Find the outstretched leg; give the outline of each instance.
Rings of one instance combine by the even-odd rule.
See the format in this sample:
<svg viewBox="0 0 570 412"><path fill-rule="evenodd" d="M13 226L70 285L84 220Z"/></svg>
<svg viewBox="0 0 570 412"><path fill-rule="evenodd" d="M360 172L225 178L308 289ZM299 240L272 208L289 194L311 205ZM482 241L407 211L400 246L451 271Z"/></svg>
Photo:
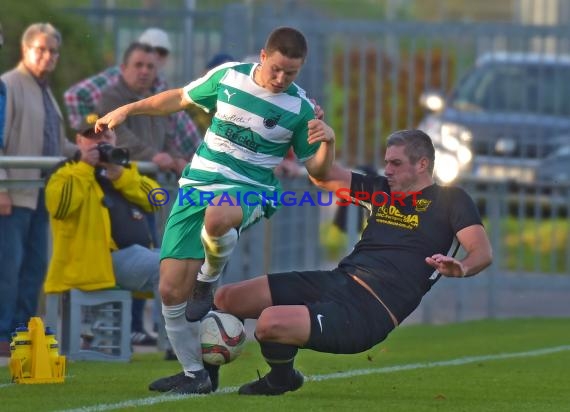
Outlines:
<svg viewBox="0 0 570 412"><path fill-rule="evenodd" d="M241 319L255 319L259 318L263 310L273 305L272 301L267 276L263 275L252 279L224 285L219 288L216 292L214 301L216 308L224 312L230 313Z"/></svg>

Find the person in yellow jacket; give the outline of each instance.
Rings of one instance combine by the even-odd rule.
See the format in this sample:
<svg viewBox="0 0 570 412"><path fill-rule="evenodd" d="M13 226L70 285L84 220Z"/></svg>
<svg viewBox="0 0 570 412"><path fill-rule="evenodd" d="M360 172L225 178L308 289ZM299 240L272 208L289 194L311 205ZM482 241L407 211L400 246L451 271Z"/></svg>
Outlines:
<svg viewBox="0 0 570 412"><path fill-rule="evenodd" d="M86 118L76 137L76 142L79 149L74 158L62 162L49 177L46 186L46 201L53 237L53 251L44 288L45 293L59 293L74 288L86 291L117 287L129 290L153 293L158 299L159 265L159 250L153 247L150 227L144 214L154 211L151 194L160 187L156 181L139 173L136 163L128 163L128 151L115 149L116 135L111 129L96 134L93 129L95 117ZM119 152L116 159L110 154Z"/></svg>

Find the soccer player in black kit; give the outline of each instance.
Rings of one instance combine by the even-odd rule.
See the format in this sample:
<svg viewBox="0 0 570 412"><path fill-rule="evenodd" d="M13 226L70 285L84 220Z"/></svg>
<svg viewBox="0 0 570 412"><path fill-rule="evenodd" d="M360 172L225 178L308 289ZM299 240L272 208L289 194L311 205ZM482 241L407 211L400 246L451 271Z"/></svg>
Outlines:
<svg viewBox="0 0 570 412"><path fill-rule="evenodd" d="M364 351L379 343L418 306L422 298L440 277L473 277L492 262L491 246L475 204L466 192L457 187L442 187L433 182L435 150L430 137L420 130L401 130L390 135L387 142L385 176L372 177L355 173L338 165L333 166L326 178L312 181L324 190L334 191L351 188L348 197L369 210L370 214L360 240L349 255L333 270L275 273L223 286L216 292L215 301L216 308L243 318L258 319L255 331L263 355L272 370L263 377L239 388L241 395L277 395L300 388L304 379L302 374L293 367L294 358L299 348L331 353L356 353ZM453 257L459 246L465 250L462 260Z"/></svg>

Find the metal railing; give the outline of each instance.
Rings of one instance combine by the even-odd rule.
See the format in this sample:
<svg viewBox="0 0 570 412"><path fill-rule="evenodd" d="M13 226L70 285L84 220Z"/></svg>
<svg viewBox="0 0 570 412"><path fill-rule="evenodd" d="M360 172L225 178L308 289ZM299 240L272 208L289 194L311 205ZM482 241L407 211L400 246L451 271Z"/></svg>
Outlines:
<svg viewBox="0 0 570 412"><path fill-rule="evenodd" d="M37 156L0 156L0 169L16 168L27 169L32 169L49 170L55 167L60 162L66 159L65 157ZM0 180L0 188L21 187L44 187L45 181L42 177L37 179L18 179ZM159 170L155 163L143 161L145 162L137 162L137 167L141 173L151 173L156 174Z"/></svg>
<svg viewBox="0 0 570 412"><path fill-rule="evenodd" d="M319 238L320 208L308 206L284 207L269 220L264 220L242 233L240 241L227 267L224 282L232 282L271 271L314 269L320 266L322 253ZM170 193L172 201L157 212L157 230L160 237L163 233L164 226L172 204L175 200L178 192L177 178L172 174L159 172L157 166L151 162L136 162L140 173L153 174L160 185ZM0 168L35 168L48 171L66 158L60 157L0 156ZM316 191L305 175L294 179L286 179L281 182L286 190L297 191ZM27 180L0 180L0 188L29 187L43 187L45 183L43 178Z"/></svg>
<svg viewBox="0 0 570 412"><path fill-rule="evenodd" d="M558 185L531 188L504 181L484 181L474 179L459 182L471 195L479 206L494 250L494 264L480 275L459 281L442 278L410 318L409 322L451 322L479 318L525 317L536 316L570 316L570 309L567 298L570 294L570 248L568 223L564 224L570 206L569 187ZM223 282L228 283L249 278L268 272L329 268L338 262L325 259L320 237L323 208L308 206L282 207L270 220L265 220L242 233L236 249L225 271ZM0 157L0 168L12 167L50 169L63 158L15 157ZM347 233L349 252L360 235L357 231L357 207L349 207ZM284 190L317 192L305 177L283 181ZM144 173L157 173L157 167L149 162L139 162L139 169ZM174 196L177 191L176 180L171 177L165 179ZM540 239L552 239L551 251L544 252ZM38 187L43 186L43 180L15 182L14 185L34 184ZM166 209L160 211L159 226L163 225L168 214ZM528 225L533 225L537 238L529 241ZM0 187L6 187L6 181L0 181ZM545 236L544 228L550 230Z"/></svg>

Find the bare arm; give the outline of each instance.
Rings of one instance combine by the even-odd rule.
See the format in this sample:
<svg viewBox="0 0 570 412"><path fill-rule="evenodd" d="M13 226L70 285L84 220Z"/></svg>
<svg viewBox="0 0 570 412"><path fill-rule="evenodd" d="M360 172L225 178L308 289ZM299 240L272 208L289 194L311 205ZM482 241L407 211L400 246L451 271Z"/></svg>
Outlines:
<svg viewBox="0 0 570 412"><path fill-rule="evenodd" d="M425 258L426 262L437 270L443 275L449 277L466 277L475 275L491 264L492 260L492 250L491 245L483 226L479 225L473 225L460 230L456 235L460 243L467 253L465 257L460 261L452 257L438 254Z"/></svg>
<svg viewBox="0 0 570 412"><path fill-rule="evenodd" d="M351 183L352 173L350 170L343 167L336 163L333 163L331 167L328 171L326 175L318 179L310 175L309 177L314 184L319 187L328 191L334 192L341 188L350 188Z"/></svg>
<svg viewBox="0 0 570 412"><path fill-rule="evenodd" d="M334 161L335 157L335 135L333 130L324 122L321 120L315 119L309 121L308 128L308 141L311 145L321 141L320 146L315 155L306 161L305 166L310 176L317 179L321 179L326 176Z"/></svg>
<svg viewBox="0 0 570 412"><path fill-rule="evenodd" d="M167 115L183 109L190 104L183 98L183 89L171 89L163 92L138 101L124 105L108 113L96 121L95 129L98 133L107 127L112 129L124 122L128 116L145 114L146 115Z"/></svg>

